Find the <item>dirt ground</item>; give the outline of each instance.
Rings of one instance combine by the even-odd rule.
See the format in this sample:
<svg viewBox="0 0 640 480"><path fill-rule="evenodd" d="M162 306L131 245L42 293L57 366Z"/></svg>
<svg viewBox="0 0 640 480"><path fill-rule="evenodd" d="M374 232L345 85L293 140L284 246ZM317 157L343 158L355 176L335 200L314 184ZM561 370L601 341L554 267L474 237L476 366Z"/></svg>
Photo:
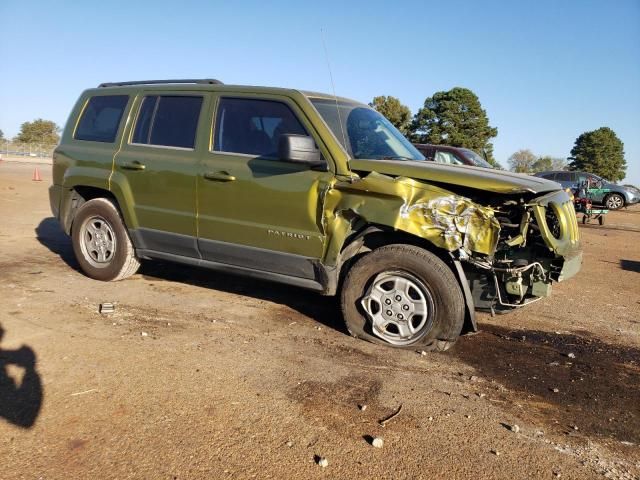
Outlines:
<svg viewBox="0 0 640 480"><path fill-rule="evenodd" d="M79 273L69 241L52 218L48 203L49 167L41 167L44 182L32 182L33 165L0 162L0 300L0 447L0 479L138 478L153 479L232 478L439 478L545 479L640 478L640 207L609 214L606 226L590 225L581 228L586 260L578 277L555 286L552 297L506 316L479 315L482 333L461 338L453 352L429 355L383 348L350 338L344 331L334 300L289 287L253 281L166 263L145 263L138 275L118 283L96 282ZM115 313L97 313L101 302L115 302ZM383 437L384 448L373 448L370 437ZM400 413L383 427L378 422L401 408ZM318 456L329 460L326 469L316 465Z"/></svg>

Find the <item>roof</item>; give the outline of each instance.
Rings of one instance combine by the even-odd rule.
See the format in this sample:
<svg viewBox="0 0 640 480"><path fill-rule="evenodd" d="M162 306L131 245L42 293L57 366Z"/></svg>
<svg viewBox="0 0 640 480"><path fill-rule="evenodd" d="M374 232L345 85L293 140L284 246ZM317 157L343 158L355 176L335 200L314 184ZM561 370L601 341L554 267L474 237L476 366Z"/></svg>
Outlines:
<svg viewBox="0 0 640 480"><path fill-rule="evenodd" d="M146 90L156 90L163 91L169 88L174 91L178 90L193 91L212 91L243 92L249 91L257 93L278 93L286 95L299 94L311 99L322 99L342 102L352 104L365 105L360 102L347 98L319 92L301 90L289 88L261 86L241 85L227 85L216 79L169 79L165 80L149 80L133 81L105 82L100 84L96 89L103 90L115 90L137 88L143 88Z"/></svg>

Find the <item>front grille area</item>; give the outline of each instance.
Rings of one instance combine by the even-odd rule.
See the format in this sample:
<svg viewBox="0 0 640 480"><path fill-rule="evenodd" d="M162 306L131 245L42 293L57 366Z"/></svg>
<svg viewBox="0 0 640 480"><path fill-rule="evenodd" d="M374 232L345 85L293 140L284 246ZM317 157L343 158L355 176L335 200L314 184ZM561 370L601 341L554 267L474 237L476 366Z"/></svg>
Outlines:
<svg viewBox="0 0 640 480"><path fill-rule="evenodd" d="M535 200L535 202L532 206L535 215L536 221L540 229L540 233L546 245L557 254L561 255L565 255L579 247L579 234L576 214L573 204L567 192L562 190L548 194Z"/></svg>
<svg viewBox="0 0 640 480"><path fill-rule="evenodd" d="M566 216L567 221L567 225L569 232L571 244L576 244L579 240L579 232L577 218L574 205L570 200L562 203L562 209Z"/></svg>
<svg viewBox="0 0 640 480"><path fill-rule="evenodd" d="M561 220L553 209L547 208L545 216L546 222L553 237L560 240L561 234Z"/></svg>

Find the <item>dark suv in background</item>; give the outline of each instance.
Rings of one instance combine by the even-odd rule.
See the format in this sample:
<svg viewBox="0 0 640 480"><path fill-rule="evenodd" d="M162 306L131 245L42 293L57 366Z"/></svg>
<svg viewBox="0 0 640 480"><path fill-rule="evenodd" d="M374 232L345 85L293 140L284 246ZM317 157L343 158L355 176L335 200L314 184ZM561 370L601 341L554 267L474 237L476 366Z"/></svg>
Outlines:
<svg viewBox="0 0 640 480"><path fill-rule="evenodd" d="M455 147L442 145L422 144L414 144L415 148L424 155L425 159L439 163L458 165L466 165L487 168L495 168L474 151L466 148Z"/></svg>
<svg viewBox="0 0 640 480"><path fill-rule="evenodd" d="M603 204L610 209L617 209L640 202L640 196L631 189L611 183L604 179L592 173L572 171L548 171L536 173L535 176L555 181L560 184L565 188L576 189L578 185L588 180L600 188L609 190L609 192L604 192L594 197L594 202Z"/></svg>

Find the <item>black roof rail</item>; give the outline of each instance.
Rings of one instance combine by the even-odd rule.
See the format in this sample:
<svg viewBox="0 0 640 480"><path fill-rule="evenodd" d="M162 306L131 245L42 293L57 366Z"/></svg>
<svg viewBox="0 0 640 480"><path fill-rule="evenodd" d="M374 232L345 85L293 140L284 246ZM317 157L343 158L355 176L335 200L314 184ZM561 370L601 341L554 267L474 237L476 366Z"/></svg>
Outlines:
<svg viewBox="0 0 640 480"><path fill-rule="evenodd" d="M101 83L98 88L121 86L142 85L167 84L224 84L220 81L215 79L171 79L169 80L151 80L137 81L115 82L111 82Z"/></svg>

